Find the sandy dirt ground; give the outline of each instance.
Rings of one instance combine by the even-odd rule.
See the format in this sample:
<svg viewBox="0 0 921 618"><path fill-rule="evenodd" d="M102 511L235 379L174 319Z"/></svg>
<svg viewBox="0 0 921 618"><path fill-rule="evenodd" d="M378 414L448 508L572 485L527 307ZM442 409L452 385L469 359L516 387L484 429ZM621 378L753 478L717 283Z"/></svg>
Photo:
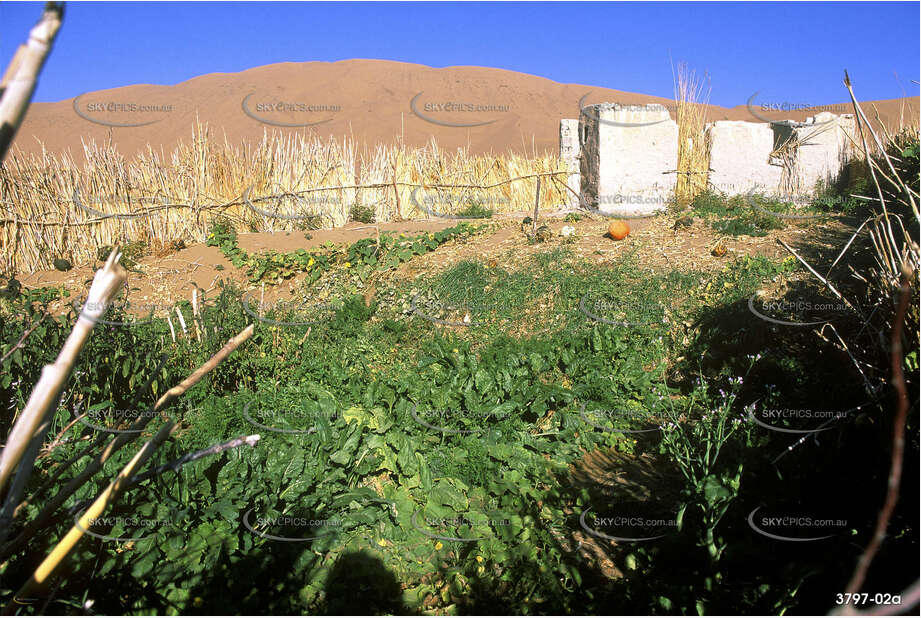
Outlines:
<svg viewBox="0 0 921 618"><path fill-rule="evenodd" d="M624 241L614 241L606 235L609 220L595 215L582 217L579 222L565 222L562 214L543 219L554 235L548 243L530 244L522 232L520 222L526 213L515 213L488 220L493 229L460 243L449 243L433 252L417 257L384 275L384 279L412 278L446 269L462 260L474 259L509 270L523 268L533 255L564 245L581 258L599 265L612 264L628 253L635 253L643 266L664 272L675 269L709 271L721 269L736 255L762 255L777 258L789 255L777 241L779 237L794 246L824 228L842 228L844 224L833 219L802 225L790 225L761 237L722 237L699 218L690 227L675 229L676 217L669 215L630 220L631 233ZM164 257L143 257L129 274L127 285L129 305L168 307L181 300L190 300L194 289L203 290L206 298L213 298L221 280L232 281L245 290L259 289L266 302L292 299L306 275L302 273L276 284L257 285L248 281L243 270L235 268L216 247L196 244ZM353 223L343 228L311 231L309 240L303 232L257 233L239 235L239 246L252 254L268 251L290 252L297 249L316 250L325 244L346 245L363 238L377 237L377 226ZM71 294L69 302L86 294L98 263L81 265L67 272L48 270L20 276L19 281L27 288L64 286ZM455 219L382 223L380 233L411 235L443 229L456 224ZM575 227L575 238L566 242L559 233L566 224ZM726 250L722 256L714 255L713 248L720 241Z"/></svg>

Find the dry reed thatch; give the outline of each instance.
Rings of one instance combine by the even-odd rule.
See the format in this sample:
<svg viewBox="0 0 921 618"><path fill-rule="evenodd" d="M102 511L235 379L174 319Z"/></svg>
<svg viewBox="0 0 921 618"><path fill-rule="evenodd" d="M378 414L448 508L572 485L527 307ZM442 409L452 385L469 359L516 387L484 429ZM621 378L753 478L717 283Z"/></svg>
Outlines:
<svg viewBox="0 0 921 618"><path fill-rule="evenodd" d="M434 141L424 148L383 147L358 153L352 141L266 131L258 143L233 144L215 139L207 126L196 125L191 143L180 143L169 155L150 149L129 161L111 144L84 143L84 163L78 164L71 155L14 156L0 172L0 271L11 273L51 268L54 258L64 258L76 264L93 262L100 247L140 241L159 248L175 241L203 242L216 215L226 215L242 231L272 231L341 226L348 221L353 204L371 206L379 222L431 216L413 195L422 186L425 195L439 204L438 212L456 212L470 202L482 202L497 213L530 209L534 199L534 174L559 175L559 182L546 182L541 206L548 207L565 203L565 166L556 156L472 155L465 149L445 153ZM248 208L242 196L247 190L254 208Z"/></svg>
<svg viewBox="0 0 921 618"><path fill-rule="evenodd" d="M707 111L711 90L708 76L700 77L683 62L678 64L675 80L676 120L678 128L677 178L675 192L676 205L681 208L689 204L694 197L706 190L709 167L709 150L706 131Z"/></svg>

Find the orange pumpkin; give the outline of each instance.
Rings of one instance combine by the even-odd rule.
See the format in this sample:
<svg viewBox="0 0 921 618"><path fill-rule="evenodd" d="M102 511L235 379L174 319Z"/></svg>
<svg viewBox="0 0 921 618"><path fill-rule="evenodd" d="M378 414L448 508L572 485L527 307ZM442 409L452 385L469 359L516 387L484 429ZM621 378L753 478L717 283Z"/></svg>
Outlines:
<svg viewBox="0 0 921 618"><path fill-rule="evenodd" d="M618 240L622 240L630 233L630 229L627 223L622 220L615 220L608 226L608 235L613 239Z"/></svg>

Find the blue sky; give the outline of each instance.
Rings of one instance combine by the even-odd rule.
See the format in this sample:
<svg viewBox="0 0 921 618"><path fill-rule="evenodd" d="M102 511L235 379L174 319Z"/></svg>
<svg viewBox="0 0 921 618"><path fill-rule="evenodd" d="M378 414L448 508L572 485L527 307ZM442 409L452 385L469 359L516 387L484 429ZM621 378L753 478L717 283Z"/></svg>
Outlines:
<svg viewBox="0 0 921 618"><path fill-rule="evenodd" d="M861 100L918 95L919 3L246 3L69 2L59 39L41 78L35 101L58 101L89 91L138 83L173 84L210 72L235 72L274 62L372 58L412 62L431 66L474 65L496 67L542 76L559 82L576 83L671 97L673 88L669 57L711 75L713 103L726 106L742 105L757 90L793 102L814 104L847 101L842 83L843 70L847 67ZM5 66L39 15L43 4L0 2L0 61Z"/></svg>

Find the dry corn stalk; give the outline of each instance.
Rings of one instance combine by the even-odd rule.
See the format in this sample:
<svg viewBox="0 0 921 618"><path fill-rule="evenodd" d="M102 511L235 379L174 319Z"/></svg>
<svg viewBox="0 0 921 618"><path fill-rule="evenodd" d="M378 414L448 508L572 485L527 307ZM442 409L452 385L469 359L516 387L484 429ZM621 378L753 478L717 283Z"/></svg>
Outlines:
<svg viewBox="0 0 921 618"><path fill-rule="evenodd" d="M179 384L168 390L150 409L131 424L128 429L112 438L111 442L97 454L78 474L59 490L54 497L45 501L42 511L26 524L17 537L0 549L0 561L19 551L36 533L49 524L57 511L77 490L102 469L103 465L121 448L135 439L152 419L193 386L225 359L240 345L252 336L255 326L251 324L230 340L210 359Z"/></svg>
<svg viewBox="0 0 921 618"><path fill-rule="evenodd" d="M76 323L54 363L46 366L27 403L11 431L0 455L0 494L4 504L0 511L0 542L5 540L21 497L33 470L35 460L59 403L62 391L93 328L126 280L126 270L118 263L121 255L117 247L111 250L102 268L97 272ZM59 28L63 9L62 4L49 2L38 25L31 31L29 43L19 49L0 86L0 159L1 163L30 102L38 74ZM86 511L71 531L65 535L3 610L4 615L17 612L17 600L42 587L54 573L83 536L93 520L105 510L127 486L142 479L134 475L170 435L176 424L169 420L136 454ZM151 409L155 411L163 410L216 366L253 333L252 323L185 380L165 393ZM124 443L118 439L127 435L131 441L135 434L120 435L49 503L38 519L39 525L33 520L33 531L42 525L41 515L50 517L55 509L101 468L102 462ZM254 445L260 436L249 437L184 457L169 464L177 467L200 456L245 444ZM9 554L31 538L27 527L17 539L3 548ZM142 428L153 416L149 416L134 423ZM59 237L66 237L67 227L62 227Z"/></svg>
<svg viewBox="0 0 921 618"><path fill-rule="evenodd" d="M55 363L46 366L25 407L10 433L5 447L0 455L0 493L2 493L14 471L22 464L22 473L28 475L33 462L23 460L23 456L32 440L41 439L41 435L36 435L38 429L47 420L57 407L60 395L82 349L98 318L102 316L116 293L124 283L127 273L118 262L121 255L115 248L102 268L97 271L86 302L71 333L65 343ZM4 527L0 525L0 539L5 538ZM9 492L6 498L7 503L16 498Z"/></svg>
<svg viewBox="0 0 921 618"><path fill-rule="evenodd" d="M115 501L131 477L151 457L153 453L169 436L176 424L171 421L164 424L153 438L142 447L99 496L49 554L3 610L4 615L10 615L16 612L18 598L26 598L42 587L54 573L97 518L104 512L107 506Z"/></svg>
<svg viewBox="0 0 921 618"><path fill-rule="evenodd" d="M30 32L28 42L18 48L0 86L0 165L2 165L6 154L24 117L34 92L39 74L50 51L62 22L63 14L63 3L55 2L48 2L38 23Z"/></svg>

